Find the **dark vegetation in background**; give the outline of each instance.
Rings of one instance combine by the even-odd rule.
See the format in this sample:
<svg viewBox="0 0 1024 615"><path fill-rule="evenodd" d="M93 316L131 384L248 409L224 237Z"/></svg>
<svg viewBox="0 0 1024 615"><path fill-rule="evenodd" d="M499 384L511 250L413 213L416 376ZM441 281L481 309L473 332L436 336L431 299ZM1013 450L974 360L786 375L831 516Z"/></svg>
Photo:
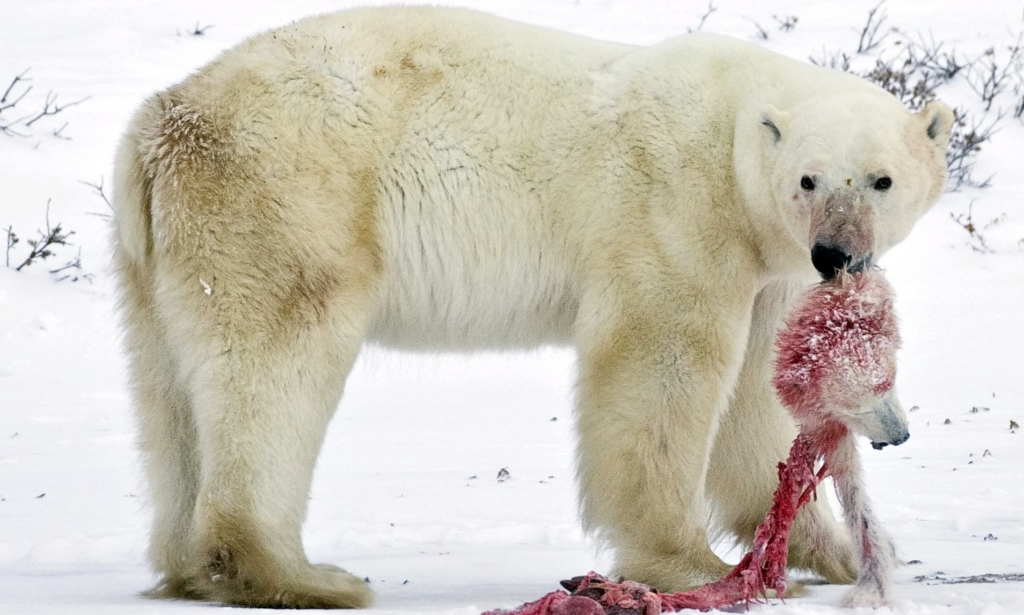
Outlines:
<svg viewBox="0 0 1024 615"><path fill-rule="evenodd" d="M912 110L917 111L936 98L938 88L961 79L977 97L979 104L954 106L954 125L946 156L949 173L948 191L958 191L964 188L985 188L991 185L992 177L975 177L975 164L979 154L996 132L1001 121L1008 117L1024 122L1024 28L1015 43L1005 48L991 47L973 58L929 36L908 34L895 27L886 27L888 17L883 0L869 11L865 22L858 32L856 49L851 51L822 49L820 54L809 57L811 63L856 74L882 87ZM88 97L61 104L55 91L49 91L41 101L29 97L34 87L26 69L11 79L0 97L0 134L15 138L37 138L39 126L48 125L53 138L71 140L64 132L69 123L52 120L69 108L86 101ZM50 200L46 202L45 229L37 230L35 238L24 240L29 252L15 259L13 267L18 271L55 256L55 250L73 245L68 240L75 232L65 230L60 222L52 226L49 220ZM1005 220L1005 213L981 225L975 221L973 200L965 214L950 214L953 221L969 234L969 247L980 252L992 252L981 232ZM755 21L756 39L768 41L774 32L787 33L797 28L800 19L794 15L771 15L776 27L771 31ZM57 280L91 280L93 275L82 273L81 259L77 256L51 271ZM11 225L5 231L5 266L11 267L12 250L18 253L22 240ZM711 0L695 27L687 27L688 32L700 31L718 8ZM98 184L83 182L112 210L102 179ZM192 36L203 36L212 26L201 26L199 21L186 33ZM88 213L109 219L110 213ZM1009 106L999 105L1008 99ZM872 58L874 63L864 66Z"/></svg>

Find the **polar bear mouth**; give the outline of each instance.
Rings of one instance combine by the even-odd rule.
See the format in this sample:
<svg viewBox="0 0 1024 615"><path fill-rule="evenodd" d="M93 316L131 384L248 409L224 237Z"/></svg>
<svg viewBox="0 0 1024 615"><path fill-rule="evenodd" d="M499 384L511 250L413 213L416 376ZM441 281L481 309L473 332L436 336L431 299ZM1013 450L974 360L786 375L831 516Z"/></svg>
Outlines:
<svg viewBox="0 0 1024 615"><path fill-rule="evenodd" d="M871 440L870 443L874 450L881 450L890 445L894 446L898 446L906 442L909 438L909 432L906 432L896 440L889 442L884 442Z"/></svg>
<svg viewBox="0 0 1024 615"><path fill-rule="evenodd" d="M829 281L835 278L841 272L858 273L870 267L873 259L873 253L868 253L856 258L840 247L819 242L812 247L811 258L813 266L817 270L824 280Z"/></svg>

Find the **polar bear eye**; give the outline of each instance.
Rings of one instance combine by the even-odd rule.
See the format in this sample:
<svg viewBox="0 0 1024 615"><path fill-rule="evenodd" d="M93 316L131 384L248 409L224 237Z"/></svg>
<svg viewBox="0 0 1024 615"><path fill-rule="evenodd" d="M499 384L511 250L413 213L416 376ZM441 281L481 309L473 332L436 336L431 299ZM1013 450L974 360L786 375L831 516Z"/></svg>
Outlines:
<svg viewBox="0 0 1024 615"><path fill-rule="evenodd" d="M892 185L892 181L890 177L885 176L885 177L878 178L874 184L874 189L881 191L885 191L889 189Z"/></svg>
<svg viewBox="0 0 1024 615"><path fill-rule="evenodd" d="M800 186L805 190L810 191L814 190L815 186L813 179L806 175L801 178Z"/></svg>

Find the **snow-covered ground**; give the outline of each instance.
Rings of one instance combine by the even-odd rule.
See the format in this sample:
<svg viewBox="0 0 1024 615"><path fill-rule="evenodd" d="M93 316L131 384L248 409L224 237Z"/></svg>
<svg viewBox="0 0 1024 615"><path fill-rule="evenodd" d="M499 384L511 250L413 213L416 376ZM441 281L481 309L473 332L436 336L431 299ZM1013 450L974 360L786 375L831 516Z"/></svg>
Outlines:
<svg viewBox="0 0 1024 615"><path fill-rule="evenodd" d="M58 103L92 97L32 126L30 138L0 135L0 228L11 226L23 239L11 252L12 264L21 261L51 199L50 220L76 232L52 259L20 271L0 266L0 613L130 613L209 612L207 604L152 602L136 596L154 581L143 560L148 522L113 308L104 202L85 183L109 177L115 142L132 111L148 93L169 85L255 31L349 4L341 1L204 0L4 0L0 5L0 88L29 65L33 88L18 108L40 109L47 89L59 93ZM415 356L370 348L358 364L318 465L305 537L311 559L340 564L372 580L379 611L476 613L487 607L512 606L550 591L558 580L610 565L578 529L572 480L571 353L549 349L519 355ZM898 388L910 414L913 438L903 447L864 452L871 494L905 561L920 560L897 571L893 612L912 614L1024 614L1024 582L940 584L914 577L1024 573L1024 433L1009 430L1011 420L1024 425L1024 124L1008 116L979 156L977 176L994 175L992 188L948 193L883 264L896 288L904 338ZM768 47L801 59L827 51L856 49L859 30L874 0L720 1L703 29L754 40L758 24L769 33ZM508 2L480 0L464 4L505 16L606 39L648 44L697 26L706 4L673 0L535 0ZM931 35L973 57L993 45L1001 55L1023 27L1024 5L1020 0L890 2L887 24ZM813 586L809 596L750 610L781 614L834 613L844 587ZM950 214L964 215L973 200L973 217L992 252L980 253ZM979 110L977 96L960 80L939 91L949 103ZM91 280L57 282L49 272L77 255ZM772 15L799 17L795 30L782 32ZM993 108L1011 106L1013 93L1007 90ZM500 468L507 468L512 480L497 482ZM201 37L189 31L213 24Z"/></svg>

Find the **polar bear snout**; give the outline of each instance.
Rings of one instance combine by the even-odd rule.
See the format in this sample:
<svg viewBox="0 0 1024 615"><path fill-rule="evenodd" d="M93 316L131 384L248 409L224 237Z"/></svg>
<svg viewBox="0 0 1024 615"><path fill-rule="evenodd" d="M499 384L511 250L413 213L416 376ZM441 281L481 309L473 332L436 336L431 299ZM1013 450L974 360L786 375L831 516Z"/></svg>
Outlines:
<svg viewBox="0 0 1024 615"><path fill-rule="evenodd" d="M825 280L832 280L851 263L852 257L843 249L821 243L816 243L811 251L811 259L815 268Z"/></svg>
<svg viewBox="0 0 1024 615"><path fill-rule="evenodd" d="M837 246L819 242L815 244L811 250L811 256L812 264L825 281L831 281L842 271L853 273L861 272L871 266L873 257L871 252L856 258L842 248Z"/></svg>
<svg viewBox="0 0 1024 615"><path fill-rule="evenodd" d="M858 416L851 426L858 432L868 437L874 450L880 450L889 445L898 446L907 441L910 437L907 417L893 389L890 389L872 408L868 413Z"/></svg>
<svg viewBox="0 0 1024 615"><path fill-rule="evenodd" d="M810 229L810 253L813 266L826 281L832 280L843 270L856 274L872 265L875 236L875 207L856 190L840 188L823 195L821 199L811 204Z"/></svg>

